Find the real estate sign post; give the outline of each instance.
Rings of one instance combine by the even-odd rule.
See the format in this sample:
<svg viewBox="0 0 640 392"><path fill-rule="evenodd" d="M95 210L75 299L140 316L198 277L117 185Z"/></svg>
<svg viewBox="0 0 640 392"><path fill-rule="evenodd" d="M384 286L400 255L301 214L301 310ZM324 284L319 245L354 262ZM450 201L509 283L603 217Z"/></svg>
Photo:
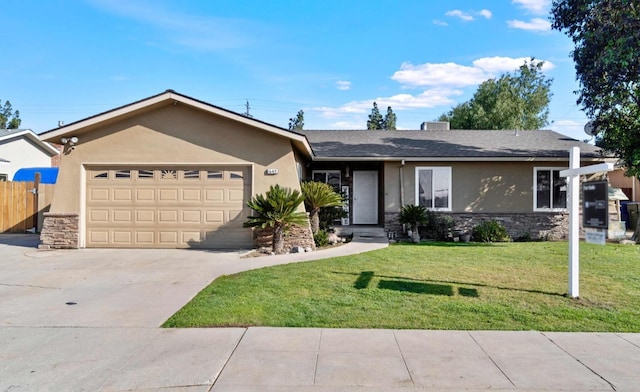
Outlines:
<svg viewBox="0 0 640 392"><path fill-rule="evenodd" d="M571 298L579 298L579 206L580 176L582 175L613 171L614 168L612 163L603 163L580 168L580 151L579 147L572 147L569 151L569 158L570 168L560 172L560 176L567 177L569 205L569 288L568 293Z"/></svg>

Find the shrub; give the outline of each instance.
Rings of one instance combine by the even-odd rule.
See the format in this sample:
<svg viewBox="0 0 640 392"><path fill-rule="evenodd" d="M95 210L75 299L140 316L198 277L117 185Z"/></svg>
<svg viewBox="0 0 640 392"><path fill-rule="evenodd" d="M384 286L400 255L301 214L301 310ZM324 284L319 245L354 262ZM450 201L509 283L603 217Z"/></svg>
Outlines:
<svg viewBox="0 0 640 392"><path fill-rule="evenodd" d="M506 242L511 240L505 228L502 224L495 220L483 222L475 226L472 231L472 240L476 242Z"/></svg>
<svg viewBox="0 0 640 392"><path fill-rule="evenodd" d="M335 224L335 221L344 218L348 217L348 212L346 212L342 206L333 206L321 208L318 214L319 220L319 228L326 231Z"/></svg>
<svg viewBox="0 0 640 392"><path fill-rule="evenodd" d="M440 241L444 241L449 240L452 232L455 226L455 222L453 218L447 215L439 214L432 211L428 211L428 215L427 224L421 228L421 235L426 238L433 239Z"/></svg>
<svg viewBox="0 0 640 392"><path fill-rule="evenodd" d="M324 230L320 230L315 234L314 235L314 240L316 247L325 247L329 245L329 234Z"/></svg>

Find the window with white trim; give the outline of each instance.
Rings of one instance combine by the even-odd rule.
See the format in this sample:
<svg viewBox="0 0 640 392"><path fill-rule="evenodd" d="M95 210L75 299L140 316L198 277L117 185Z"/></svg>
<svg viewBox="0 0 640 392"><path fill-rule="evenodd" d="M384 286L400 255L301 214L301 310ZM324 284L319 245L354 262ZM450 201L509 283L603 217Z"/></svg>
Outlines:
<svg viewBox="0 0 640 392"><path fill-rule="evenodd" d="M341 172L338 170L326 170L322 171L318 170L314 170L312 173L312 177L313 181L326 183L332 186L332 187L337 193L341 193Z"/></svg>
<svg viewBox="0 0 640 392"><path fill-rule="evenodd" d="M452 207L451 198L451 186L452 182L451 175L451 167L416 167L415 174L416 193L415 196L416 204L421 205L430 210L443 211L451 211Z"/></svg>
<svg viewBox="0 0 640 392"><path fill-rule="evenodd" d="M534 168L534 211L542 211L565 210L567 207L567 185L566 178L560 176L560 171L565 169L559 168Z"/></svg>

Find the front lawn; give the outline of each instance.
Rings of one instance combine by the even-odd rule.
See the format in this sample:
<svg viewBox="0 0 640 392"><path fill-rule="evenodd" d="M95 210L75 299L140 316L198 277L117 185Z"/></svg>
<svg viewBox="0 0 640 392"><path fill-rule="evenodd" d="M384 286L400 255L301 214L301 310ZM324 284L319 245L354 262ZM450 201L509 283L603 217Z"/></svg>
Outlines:
<svg viewBox="0 0 640 392"><path fill-rule="evenodd" d="M533 243L478 244L444 243L400 244L381 250L358 255L271 267L219 278L201 292L188 304L165 323L164 327L272 326L295 327L486 330L599 331L640 332L640 246L596 245L581 243L580 300L566 298L568 282L568 246L566 242L538 242Z"/></svg>

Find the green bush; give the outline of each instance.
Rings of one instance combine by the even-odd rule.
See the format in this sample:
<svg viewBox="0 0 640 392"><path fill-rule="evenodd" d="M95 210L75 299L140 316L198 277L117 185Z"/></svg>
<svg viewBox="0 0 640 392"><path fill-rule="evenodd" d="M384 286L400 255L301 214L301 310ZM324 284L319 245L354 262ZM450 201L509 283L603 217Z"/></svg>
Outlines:
<svg viewBox="0 0 640 392"><path fill-rule="evenodd" d="M324 230L319 230L314 236L314 240L316 247L324 247L329 245L329 234Z"/></svg>
<svg viewBox="0 0 640 392"><path fill-rule="evenodd" d="M328 207L321 208L318 214L319 218L319 225L320 229L327 231L331 226L334 226L336 221L344 218L348 217L348 213L344 209L342 206L332 206Z"/></svg>
<svg viewBox="0 0 640 392"><path fill-rule="evenodd" d="M450 240L452 232L455 226L455 222L453 218L447 215L439 214L432 211L427 212L428 217L426 225L421 228L421 236L424 238L433 239L439 241L445 241Z"/></svg>
<svg viewBox="0 0 640 392"><path fill-rule="evenodd" d="M475 226L472 231L472 240L475 242L507 242L511 240L505 228L502 224L495 220L483 222Z"/></svg>

